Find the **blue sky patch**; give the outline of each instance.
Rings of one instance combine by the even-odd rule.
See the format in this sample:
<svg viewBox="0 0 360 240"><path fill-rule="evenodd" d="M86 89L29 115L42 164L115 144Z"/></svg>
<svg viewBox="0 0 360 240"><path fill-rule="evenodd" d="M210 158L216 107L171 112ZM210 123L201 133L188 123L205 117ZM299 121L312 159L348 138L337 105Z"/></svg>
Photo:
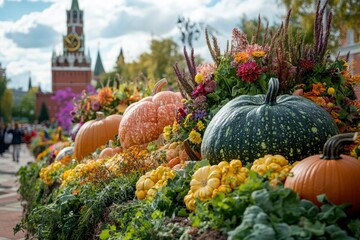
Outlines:
<svg viewBox="0 0 360 240"><path fill-rule="evenodd" d="M31 2L23 0L21 1L13 1L5 0L3 4L0 8L0 21L15 21L22 17L21 16L34 12L39 12L47 8L53 4L54 3L48 2Z"/></svg>

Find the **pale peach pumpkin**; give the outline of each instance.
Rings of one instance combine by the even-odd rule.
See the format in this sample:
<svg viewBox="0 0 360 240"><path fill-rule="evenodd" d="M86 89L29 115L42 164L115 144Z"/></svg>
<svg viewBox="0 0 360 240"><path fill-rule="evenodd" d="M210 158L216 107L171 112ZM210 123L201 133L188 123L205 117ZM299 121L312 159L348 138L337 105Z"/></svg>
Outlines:
<svg viewBox="0 0 360 240"><path fill-rule="evenodd" d="M166 79L162 79L155 85L152 96L144 98L138 102L131 104L125 111L119 127L118 135L123 148L128 148L132 146L146 144L157 139L163 131L163 128L168 125L172 125L175 119L176 109L182 106L182 97L179 92L165 91L160 91L163 86L167 84Z"/></svg>

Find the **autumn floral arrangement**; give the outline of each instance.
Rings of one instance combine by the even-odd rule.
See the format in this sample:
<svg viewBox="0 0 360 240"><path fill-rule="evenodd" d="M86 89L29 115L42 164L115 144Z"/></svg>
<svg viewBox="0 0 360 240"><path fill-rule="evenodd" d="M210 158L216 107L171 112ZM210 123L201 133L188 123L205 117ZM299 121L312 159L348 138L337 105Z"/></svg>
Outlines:
<svg viewBox="0 0 360 240"><path fill-rule="evenodd" d="M79 98L75 98L73 102L73 109L70 114L73 116L73 122L82 124L89 120L96 119L96 112L101 111L107 116L112 114L124 112L127 106L133 103L150 94L146 87L139 85L120 84L119 88L115 85L116 86L111 87L107 85L99 88L95 94L89 94L85 90Z"/></svg>
<svg viewBox="0 0 360 240"><path fill-rule="evenodd" d="M203 134L207 124L219 109L232 99L243 94L252 95L266 93L269 79L276 76L280 82L280 94L292 94L301 95L313 101L328 111L334 119L341 132L347 132L356 131L360 123L360 103L356 99L353 88L356 84L360 83L360 76L352 76L346 59L337 57L332 61L327 47L332 16L330 12L325 25L323 24L324 8L318 4L316 14L313 44L304 44L300 33L294 35L289 26L291 11L284 22L274 34L268 30L268 24L262 33L260 17L257 30L251 38L237 28L233 29L231 43L223 54L215 37L210 37L206 31L207 44L214 63L210 64L195 65L193 49L190 56L184 48L184 55L186 60L188 71L182 70L176 65L174 67L177 77L179 87L185 99L183 108L178 109L178 116L173 126L169 126L164 129L164 134L170 141L189 140L195 150L199 150Z"/></svg>

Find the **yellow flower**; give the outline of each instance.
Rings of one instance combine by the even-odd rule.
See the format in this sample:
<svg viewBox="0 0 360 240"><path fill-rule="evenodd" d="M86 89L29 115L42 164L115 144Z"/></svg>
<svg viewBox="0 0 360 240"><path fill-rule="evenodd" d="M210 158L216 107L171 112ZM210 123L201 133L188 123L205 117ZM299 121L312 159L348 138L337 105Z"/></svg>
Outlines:
<svg viewBox="0 0 360 240"><path fill-rule="evenodd" d="M255 51L251 52L251 54L253 57L260 58L264 56L266 54L265 51Z"/></svg>
<svg viewBox="0 0 360 240"><path fill-rule="evenodd" d="M171 129L172 130L170 125L168 125L164 127L163 132L166 133L171 133Z"/></svg>
<svg viewBox="0 0 360 240"><path fill-rule="evenodd" d="M189 139L192 143L196 144L200 144L202 141L201 134L194 130L192 130L189 135Z"/></svg>
<svg viewBox="0 0 360 240"><path fill-rule="evenodd" d="M170 141L171 135L171 134L167 132L163 134L164 139L168 141L169 139Z"/></svg>
<svg viewBox="0 0 360 240"><path fill-rule="evenodd" d="M164 127L163 131L163 135L165 140L170 140L171 134L172 129L170 125L168 125Z"/></svg>
<svg viewBox="0 0 360 240"><path fill-rule="evenodd" d="M196 74L195 78L195 82L199 84L204 81L204 78L202 74L198 73L199 74Z"/></svg>
<svg viewBox="0 0 360 240"><path fill-rule="evenodd" d="M187 127L188 125L188 123L192 115L191 113L187 115L184 122L184 126Z"/></svg>
<svg viewBox="0 0 360 240"><path fill-rule="evenodd" d="M335 89L331 87L329 89L328 87L327 93L330 95L334 95L335 91Z"/></svg>
<svg viewBox="0 0 360 240"><path fill-rule="evenodd" d="M247 61L249 57L247 53L243 52L236 52L238 53L234 53L233 57L235 61L237 64L241 62L242 62L242 63Z"/></svg>
<svg viewBox="0 0 360 240"><path fill-rule="evenodd" d="M204 129L205 127L202 121L200 119L197 123L197 125L196 125L198 130L200 131Z"/></svg>
<svg viewBox="0 0 360 240"><path fill-rule="evenodd" d="M97 99L101 105L106 105L112 102L113 100L113 95L112 91L110 87L106 87L102 88L99 92L97 96Z"/></svg>
<svg viewBox="0 0 360 240"><path fill-rule="evenodd" d="M175 120L172 127L172 133L174 134L180 130L180 126Z"/></svg>

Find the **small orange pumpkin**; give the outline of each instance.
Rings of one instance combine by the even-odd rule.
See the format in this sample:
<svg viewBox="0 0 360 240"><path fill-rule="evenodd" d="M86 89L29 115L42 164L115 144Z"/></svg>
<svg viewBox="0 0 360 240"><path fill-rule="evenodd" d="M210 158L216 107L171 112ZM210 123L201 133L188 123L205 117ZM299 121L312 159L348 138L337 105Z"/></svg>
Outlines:
<svg viewBox="0 0 360 240"><path fill-rule="evenodd" d="M306 158L298 163L291 171L294 176L288 176L284 186L290 188L299 193L300 197L311 201L320 207L321 203L317 201L317 196L325 193L329 201L335 204L352 203L352 207L347 211L350 215L360 213L360 161L350 156L344 155L340 155L340 149L343 144L347 142L352 142L356 139L357 133L345 133L336 135L328 139L324 146L323 155L316 155Z"/></svg>
<svg viewBox="0 0 360 240"><path fill-rule="evenodd" d="M119 137L122 147L127 148L136 145L146 144L157 139L161 134L165 126L173 124L175 117L175 110L182 106L182 97L179 92L165 91L160 91L163 86L167 84L166 79L161 79L154 87L152 96L144 98L137 102L130 105L124 113L123 118L119 127Z"/></svg>
<svg viewBox="0 0 360 240"><path fill-rule="evenodd" d="M176 157L172 159L168 162L168 165L167 163L168 167L173 168L174 168L174 166L181 163L181 159L178 157Z"/></svg>
<svg viewBox="0 0 360 240"><path fill-rule="evenodd" d="M103 159L107 157L111 157L121 152L121 148L120 147L110 148L112 147L108 147L106 148L105 148L101 151L99 155L99 159Z"/></svg>
<svg viewBox="0 0 360 240"><path fill-rule="evenodd" d="M104 113L100 112L97 112L97 116L95 120L91 120L87 122L81 127L76 136L75 141L74 148L76 159L79 161L94 151L99 147L106 144L110 140L114 138L118 131L118 128L122 118L122 116L116 114L105 117Z"/></svg>

